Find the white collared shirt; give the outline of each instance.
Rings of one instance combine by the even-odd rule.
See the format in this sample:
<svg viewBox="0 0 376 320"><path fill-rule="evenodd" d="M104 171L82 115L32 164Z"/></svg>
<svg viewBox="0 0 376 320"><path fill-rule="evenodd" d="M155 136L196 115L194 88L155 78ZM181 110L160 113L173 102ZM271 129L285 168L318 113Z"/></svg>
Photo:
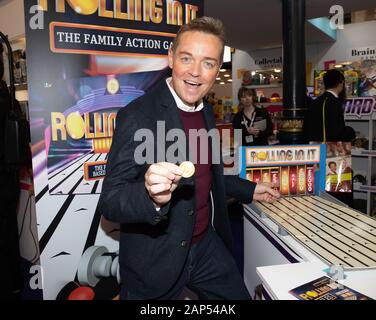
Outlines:
<svg viewBox="0 0 376 320"><path fill-rule="evenodd" d="M166 81L167 85L171 92L173 96L178 108L183 111L188 112L196 112L200 111L204 108L204 104L202 100L197 104L197 107L193 107L188 105L184 103L181 99L176 93L175 91L170 84L172 79L171 77L170 77L166 79Z"/></svg>
<svg viewBox="0 0 376 320"><path fill-rule="evenodd" d="M331 93L332 94L337 98L339 98L338 94L335 92L329 89L330 90L326 90L326 91Z"/></svg>

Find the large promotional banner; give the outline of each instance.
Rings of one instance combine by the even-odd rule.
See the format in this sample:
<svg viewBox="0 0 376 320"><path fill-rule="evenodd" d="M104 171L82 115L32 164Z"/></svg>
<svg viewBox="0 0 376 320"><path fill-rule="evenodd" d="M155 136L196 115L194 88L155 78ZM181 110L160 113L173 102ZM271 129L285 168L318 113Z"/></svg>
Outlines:
<svg viewBox="0 0 376 320"><path fill-rule="evenodd" d="M118 247L119 226L104 220L96 209L106 169L107 154L111 145L117 111L144 93L163 77L169 75L167 53L179 26L202 14L202 0L173 1L166 0L25 0L28 81L35 198L36 234L35 251L39 252L39 259L33 259L33 264L40 265L43 278L43 299L70 299L84 296L88 299L113 299L117 297L119 280L117 251Z"/></svg>

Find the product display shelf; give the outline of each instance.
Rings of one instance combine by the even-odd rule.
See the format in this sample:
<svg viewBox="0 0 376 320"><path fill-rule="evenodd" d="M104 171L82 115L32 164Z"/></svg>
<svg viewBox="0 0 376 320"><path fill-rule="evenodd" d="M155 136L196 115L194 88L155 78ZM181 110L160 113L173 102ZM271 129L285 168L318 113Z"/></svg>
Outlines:
<svg viewBox="0 0 376 320"><path fill-rule="evenodd" d="M346 115L345 117L346 125L353 126L361 127L362 131L363 132L369 133L365 135L368 140L368 149L353 149L351 153L352 155L352 160L355 165L363 164L366 160L367 164L365 168L366 175L366 184L358 186L354 186L354 200L364 199L364 194L366 194L366 199L367 205L366 210L366 214L370 216L374 215L375 211L376 204L372 202L372 194L376 193L376 186L372 185L373 177L376 173L376 163L374 160L376 156L376 151L374 148L376 112L371 115L358 117ZM354 171L354 176L359 172ZM364 165L360 165L361 167Z"/></svg>
<svg viewBox="0 0 376 320"><path fill-rule="evenodd" d="M359 149L355 149L351 151L351 155L355 157L376 157L376 150Z"/></svg>

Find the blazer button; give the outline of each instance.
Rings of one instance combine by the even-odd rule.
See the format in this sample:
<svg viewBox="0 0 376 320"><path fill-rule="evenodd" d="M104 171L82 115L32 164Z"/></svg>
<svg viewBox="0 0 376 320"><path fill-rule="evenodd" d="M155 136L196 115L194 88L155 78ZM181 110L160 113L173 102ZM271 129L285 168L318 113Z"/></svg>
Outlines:
<svg viewBox="0 0 376 320"><path fill-rule="evenodd" d="M188 210L188 214L189 216L193 216L194 214L194 210Z"/></svg>
<svg viewBox="0 0 376 320"><path fill-rule="evenodd" d="M155 223L156 222L160 222L161 221L161 217L156 215L157 216L154 216Z"/></svg>
<svg viewBox="0 0 376 320"><path fill-rule="evenodd" d="M187 245L187 241L183 240L182 242L181 240L181 246L184 247Z"/></svg>

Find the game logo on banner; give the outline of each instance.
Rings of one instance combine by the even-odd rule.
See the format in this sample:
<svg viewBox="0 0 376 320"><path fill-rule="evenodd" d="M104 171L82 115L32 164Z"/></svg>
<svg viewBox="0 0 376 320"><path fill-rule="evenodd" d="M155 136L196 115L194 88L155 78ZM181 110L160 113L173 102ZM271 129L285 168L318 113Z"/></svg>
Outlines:
<svg viewBox="0 0 376 320"><path fill-rule="evenodd" d="M320 162L320 145L307 145L305 146L294 146L272 147L266 147L254 148L250 147L245 149L246 155L246 166L267 166L284 165L295 164L318 163Z"/></svg>
<svg viewBox="0 0 376 320"><path fill-rule="evenodd" d="M322 145L298 145L296 146L246 147L243 149L245 156L245 171L241 175L248 180L255 182L272 183L273 187L279 190L282 196L295 196L311 194L315 194L315 170L320 169L320 162L323 161L321 151Z"/></svg>

